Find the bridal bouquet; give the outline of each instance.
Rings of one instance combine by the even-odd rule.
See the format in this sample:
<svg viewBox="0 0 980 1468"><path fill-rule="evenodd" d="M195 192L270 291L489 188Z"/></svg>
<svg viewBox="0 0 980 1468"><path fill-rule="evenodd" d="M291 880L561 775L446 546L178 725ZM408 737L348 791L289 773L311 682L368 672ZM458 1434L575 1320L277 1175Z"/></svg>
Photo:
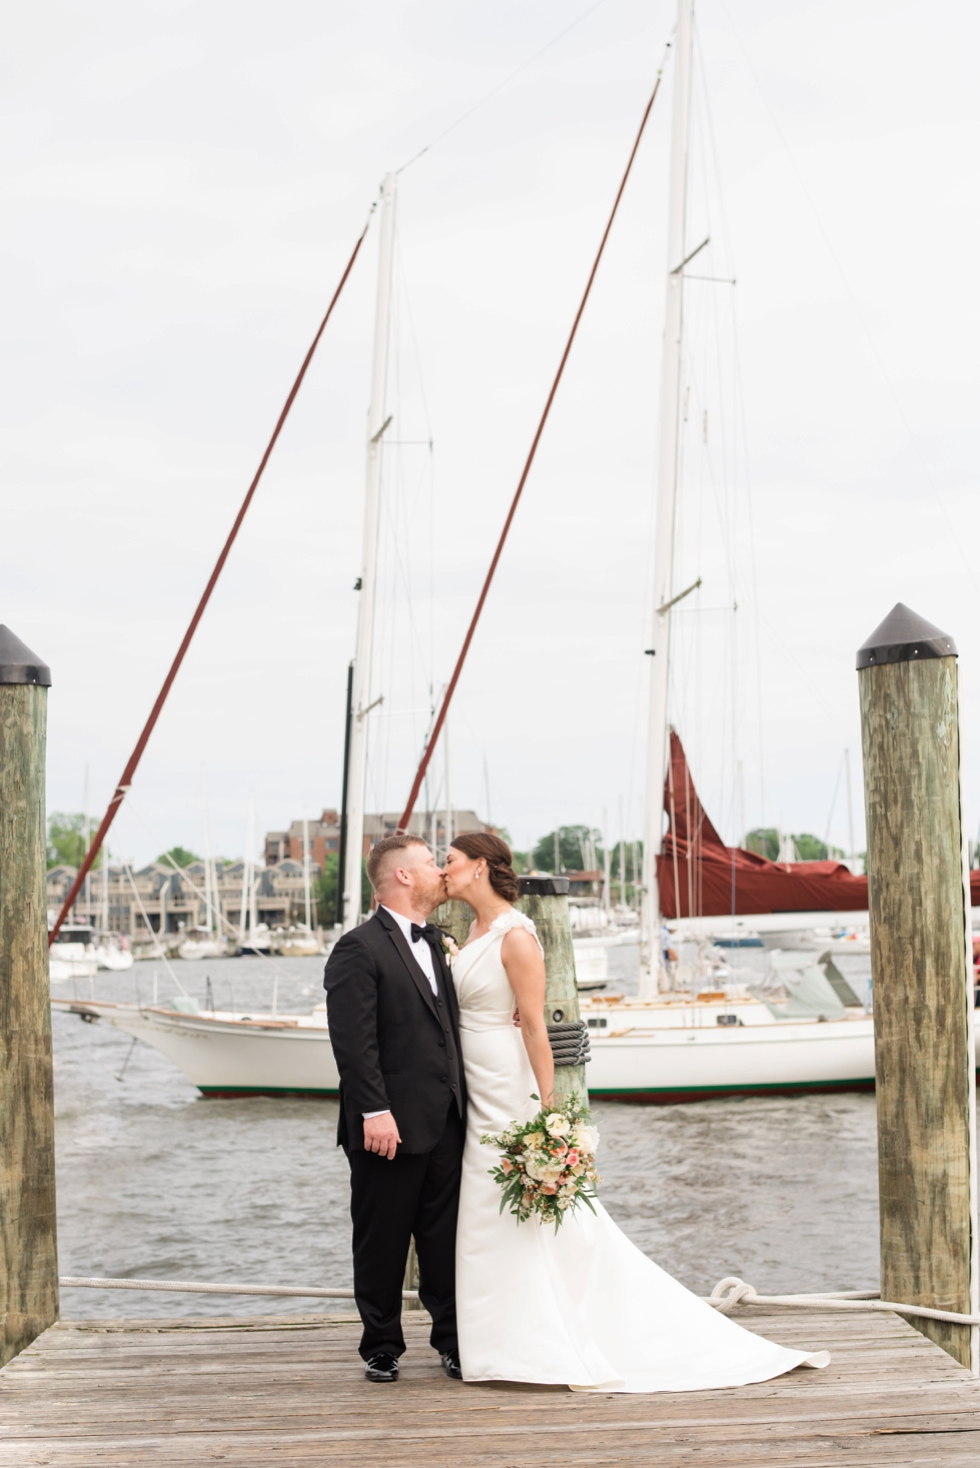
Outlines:
<svg viewBox="0 0 980 1468"><path fill-rule="evenodd" d="M594 1213L591 1200L601 1179L595 1167L595 1153L599 1139L598 1130L589 1123L589 1110L576 1096L560 1111L541 1110L531 1121L521 1124L514 1122L500 1135L484 1135L480 1142L500 1148L500 1163L489 1171L502 1190L501 1213L506 1206L519 1222L537 1215L542 1223L553 1223L557 1229L567 1212L583 1201Z"/></svg>

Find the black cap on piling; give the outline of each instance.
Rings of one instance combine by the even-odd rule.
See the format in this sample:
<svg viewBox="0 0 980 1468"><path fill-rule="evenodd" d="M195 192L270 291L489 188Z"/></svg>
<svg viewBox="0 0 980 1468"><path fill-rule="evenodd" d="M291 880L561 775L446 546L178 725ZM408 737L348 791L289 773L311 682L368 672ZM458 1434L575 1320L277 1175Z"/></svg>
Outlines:
<svg viewBox="0 0 980 1468"><path fill-rule="evenodd" d="M858 650L856 657L856 666L858 670L879 664L958 656L954 639L901 603L898 603Z"/></svg>
<svg viewBox="0 0 980 1468"><path fill-rule="evenodd" d="M50 669L5 625L0 624L0 685L27 684L50 687L52 682Z"/></svg>
<svg viewBox="0 0 980 1468"><path fill-rule="evenodd" d="M543 896L548 895L567 895L569 888L569 878L560 876L520 876L520 892L522 896L529 895Z"/></svg>

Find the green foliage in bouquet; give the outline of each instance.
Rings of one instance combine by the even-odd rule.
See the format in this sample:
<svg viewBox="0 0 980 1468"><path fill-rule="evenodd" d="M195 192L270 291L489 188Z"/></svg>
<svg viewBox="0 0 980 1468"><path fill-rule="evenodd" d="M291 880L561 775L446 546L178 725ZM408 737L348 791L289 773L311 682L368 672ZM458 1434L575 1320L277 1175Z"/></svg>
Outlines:
<svg viewBox="0 0 980 1468"><path fill-rule="evenodd" d="M503 1133L483 1135L481 1143L499 1148L502 1155L499 1164L488 1171L502 1189L500 1213L507 1207L520 1223L536 1215L542 1223L553 1223L556 1231L569 1211L582 1201L594 1212L592 1201L601 1180L595 1166L595 1153L600 1136L596 1128L591 1125L589 1108L576 1096L561 1110L543 1110L523 1125L513 1121Z"/></svg>

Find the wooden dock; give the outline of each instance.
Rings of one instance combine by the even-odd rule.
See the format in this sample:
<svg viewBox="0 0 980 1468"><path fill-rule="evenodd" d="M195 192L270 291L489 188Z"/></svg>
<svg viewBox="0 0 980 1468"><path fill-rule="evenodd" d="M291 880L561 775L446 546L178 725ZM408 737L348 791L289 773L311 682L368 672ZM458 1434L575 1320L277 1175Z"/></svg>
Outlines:
<svg viewBox="0 0 980 1468"><path fill-rule="evenodd" d="M971 1465L980 1464L980 1383L927 1339L895 1315L749 1308L736 1313L740 1323L789 1345L832 1349L834 1362L824 1371L803 1369L764 1385L701 1393L643 1396L574 1394L561 1388L454 1384L444 1376L426 1338L427 1315L406 1315L409 1345L397 1386L366 1384L355 1350L359 1327L351 1315L59 1322L0 1372L0 1461L8 1468L159 1464L169 1468L220 1461L253 1467L329 1464L336 1468L433 1468L437 1466L523 1468L554 1461L566 1465L697 1465L701 1468L820 1468L824 1465L877 1468L881 1465Z"/></svg>

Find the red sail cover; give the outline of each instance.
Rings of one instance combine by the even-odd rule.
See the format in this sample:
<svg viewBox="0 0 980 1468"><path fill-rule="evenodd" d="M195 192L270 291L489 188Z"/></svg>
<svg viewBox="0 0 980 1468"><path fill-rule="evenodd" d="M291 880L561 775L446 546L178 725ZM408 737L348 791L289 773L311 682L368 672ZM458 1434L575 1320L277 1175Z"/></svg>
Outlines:
<svg viewBox="0 0 980 1468"><path fill-rule="evenodd" d="M844 864L833 860L778 864L747 850L725 846L700 802L678 734L670 730L670 765L665 783L664 808L670 820L658 866L661 911L666 918L785 912L842 911L868 911L868 878L853 875ZM980 871L970 871L971 905L980 905Z"/></svg>
<svg viewBox="0 0 980 1468"><path fill-rule="evenodd" d="M852 875L844 864L833 860L778 864L747 850L725 846L699 800L679 736L670 730L670 764L665 784L664 807L670 821L658 867L661 911L666 918L803 911L866 911L868 907L868 878ZM971 873L972 902L980 902L980 871Z"/></svg>

